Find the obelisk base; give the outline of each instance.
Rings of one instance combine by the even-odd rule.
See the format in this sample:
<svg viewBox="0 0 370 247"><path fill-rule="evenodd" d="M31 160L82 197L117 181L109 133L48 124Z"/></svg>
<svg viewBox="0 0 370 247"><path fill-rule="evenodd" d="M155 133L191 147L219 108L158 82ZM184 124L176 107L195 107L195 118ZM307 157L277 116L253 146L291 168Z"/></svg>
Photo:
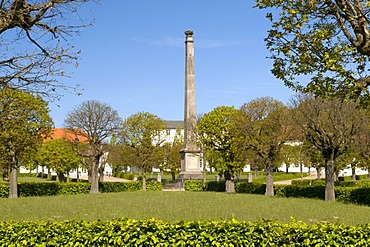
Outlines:
<svg viewBox="0 0 370 247"><path fill-rule="evenodd" d="M178 174L178 179L183 180L195 180L202 179L203 175L200 171L200 151L198 150L190 150L184 149L180 151L181 157L181 171L179 175Z"/></svg>

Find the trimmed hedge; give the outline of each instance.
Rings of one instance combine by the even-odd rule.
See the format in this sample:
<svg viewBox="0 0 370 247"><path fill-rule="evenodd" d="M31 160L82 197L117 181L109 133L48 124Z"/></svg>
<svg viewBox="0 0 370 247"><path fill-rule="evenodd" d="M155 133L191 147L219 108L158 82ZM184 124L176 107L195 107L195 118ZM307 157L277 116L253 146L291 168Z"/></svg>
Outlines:
<svg viewBox="0 0 370 247"><path fill-rule="evenodd" d="M45 183L43 182L41 183L28 182L24 183L18 183L18 196L22 197L35 196L47 196L64 195L85 194L89 193L91 187L90 183L82 182L77 183L75 182L71 183L49 182ZM99 191L103 193L117 192L130 191L137 191L142 189L142 185L141 182L136 181L134 182L99 182ZM158 191L162 190L162 183L154 181L156 182L147 182L147 191ZM0 183L0 197L5 198L9 196L9 184L4 183Z"/></svg>
<svg viewBox="0 0 370 247"><path fill-rule="evenodd" d="M0 246L7 246L368 246L370 242L370 224L355 226L346 226L341 224L327 223L319 223L311 225L293 219L290 223L284 224L274 221L245 222L233 219L228 221L221 220L215 221L193 221L170 223L154 219L146 220L135 220L123 218L109 221L95 221L89 222L83 221L44 222L40 221L29 222L0 222Z"/></svg>

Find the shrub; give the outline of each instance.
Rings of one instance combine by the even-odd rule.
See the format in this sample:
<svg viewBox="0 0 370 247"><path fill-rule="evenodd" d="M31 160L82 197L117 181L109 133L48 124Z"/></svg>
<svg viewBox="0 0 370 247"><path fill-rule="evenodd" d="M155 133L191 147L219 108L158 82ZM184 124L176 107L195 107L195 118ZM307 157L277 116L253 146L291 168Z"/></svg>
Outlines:
<svg viewBox="0 0 370 247"><path fill-rule="evenodd" d="M141 183L138 181L135 181L131 182L124 183L120 182L100 182L99 185L99 191L103 193L117 192L130 191L134 191L141 190L142 188Z"/></svg>
<svg viewBox="0 0 370 247"><path fill-rule="evenodd" d="M257 183L250 183L240 182L236 182L235 185L235 189L236 193L240 193L257 194L265 194L266 190L266 186L265 184Z"/></svg>
<svg viewBox="0 0 370 247"><path fill-rule="evenodd" d="M17 222L0 222L0 246L7 246L370 246L370 225L347 226L333 223L325 223L309 224L293 220L285 225L275 221L246 222L234 220L226 221L222 220L214 221L183 221L175 223L170 223L152 219L145 220L117 219L109 221L94 221L90 222L82 221L46 222L39 221Z"/></svg>
<svg viewBox="0 0 370 247"><path fill-rule="evenodd" d="M162 189L162 184L161 182L153 181L152 182L148 182L146 183L146 187L147 191L161 191Z"/></svg>
<svg viewBox="0 0 370 247"><path fill-rule="evenodd" d="M0 183L0 196L1 198L5 198L9 197L9 184L7 183Z"/></svg>
<svg viewBox="0 0 370 247"><path fill-rule="evenodd" d="M203 181L201 180L185 180L184 183L184 187L186 191L203 191Z"/></svg>
<svg viewBox="0 0 370 247"><path fill-rule="evenodd" d="M311 198L324 199L325 193L325 186L309 186L303 187L305 186L289 185L274 185L275 194L276 196L285 197L290 197L307 198Z"/></svg>
<svg viewBox="0 0 370 247"><path fill-rule="evenodd" d="M206 191L223 192L225 192L225 181L219 181L221 182L213 181L207 181L206 186Z"/></svg>

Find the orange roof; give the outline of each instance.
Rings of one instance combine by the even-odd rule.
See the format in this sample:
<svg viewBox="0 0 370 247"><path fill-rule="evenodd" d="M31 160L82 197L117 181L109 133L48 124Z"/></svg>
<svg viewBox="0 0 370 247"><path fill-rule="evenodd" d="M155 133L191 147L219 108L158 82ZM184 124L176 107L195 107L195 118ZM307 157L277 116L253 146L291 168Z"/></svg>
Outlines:
<svg viewBox="0 0 370 247"><path fill-rule="evenodd" d="M73 141L77 139L80 142L85 142L88 140L86 136L82 135L77 135L68 129L64 128L54 128L52 131L50 138L51 139L66 139L70 141ZM82 133L82 130L81 131Z"/></svg>

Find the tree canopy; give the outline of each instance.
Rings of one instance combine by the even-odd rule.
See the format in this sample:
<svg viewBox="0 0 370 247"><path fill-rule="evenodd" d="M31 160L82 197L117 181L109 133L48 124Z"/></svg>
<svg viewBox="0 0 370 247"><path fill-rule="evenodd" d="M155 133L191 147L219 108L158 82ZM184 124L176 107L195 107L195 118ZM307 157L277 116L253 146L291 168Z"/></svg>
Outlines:
<svg viewBox="0 0 370 247"><path fill-rule="evenodd" d="M41 94L50 97L56 97L60 95L57 89L74 89L76 86L69 86L59 82L57 78L61 76L65 76L68 74L63 70L66 64L74 63L78 66L77 60L80 53L70 42L72 37L79 33L82 28L91 24L86 22L76 13L90 0L4 0L0 2L0 33L1 43L0 50L1 54L0 59L0 86L6 86Z"/></svg>
<svg viewBox="0 0 370 247"><path fill-rule="evenodd" d="M369 1L351 0L336 1L332 0L321 1L317 0L256 0L257 6L262 9L271 9L271 12L267 13L267 17L271 22L271 27L265 40L268 48L271 53L271 58L274 62L272 72L277 78L282 80L288 86L296 90L307 92L322 96L359 99L363 105L370 106L370 95L369 91L370 81L369 68L370 46L370 32L369 28L370 12L370 6Z"/></svg>
<svg viewBox="0 0 370 247"><path fill-rule="evenodd" d="M125 119L122 125L122 129L118 136L118 141L123 145L124 153L124 158L131 167L137 167L141 170L143 181L143 190L146 191L146 173L151 171L153 167L155 167L164 161L164 154L161 146L165 140L163 132L166 128L165 122L156 115L146 112L138 112Z"/></svg>
<svg viewBox="0 0 370 247"><path fill-rule="evenodd" d="M53 123L49 113L48 104L40 97L18 90L5 87L0 89L0 154L10 163L10 183L11 181L9 197L17 197L17 173L20 165L19 161L31 152L35 152L38 147L42 144L44 138L48 137L51 131Z"/></svg>
<svg viewBox="0 0 370 247"><path fill-rule="evenodd" d="M59 181L64 183L64 175L68 173L73 169L78 168L81 163L81 158L68 140L60 139L52 139L43 143L42 147L40 149L37 154L37 160L42 166L46 166L47 168L52 169L57 173Z"/></svg>
<svg viewBox="0 0 370 247"><path fill-rule="evenodd" d="M68 113L64 123L71 133L77 136L85 137L87 140L87 146L80 149L80 153L88 164L91 186L90 193L99 193L98 182L99 166L105 164L100 164L103 154L108 151L107 149L108 145L105 145L104 141L108 142L108 138L118 133L120 129L122 121L118 114L118 112L109 105L95 100L89 100L83 102L78 106ZM77 142L74 144L78 145L81 144Z"/></svg>

